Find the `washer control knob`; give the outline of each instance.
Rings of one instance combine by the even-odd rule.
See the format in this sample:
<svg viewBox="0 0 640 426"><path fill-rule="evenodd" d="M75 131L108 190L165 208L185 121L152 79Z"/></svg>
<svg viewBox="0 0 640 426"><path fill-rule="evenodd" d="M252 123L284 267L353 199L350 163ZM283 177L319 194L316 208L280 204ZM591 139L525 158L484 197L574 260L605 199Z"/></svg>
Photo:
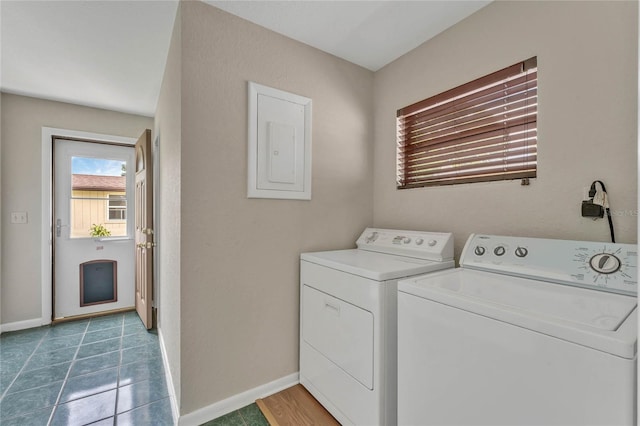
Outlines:
<svg viewBox="0 0 640 426"><path fill-rule="evenodd" d="M403 239L403 243L405 244L409 244L411 242L411 238L410 237L406 237Z"/></svg>
<svg viewBox="0 0 640 426"><path fill-rule="evenodd" d="M497 256L503 256L506 252L506 250L504 246L497 246L494 250L494 254Z"/></svg>
<svg viewBox="0 0 640 426"><path fill-rule="evenodd" d="M437 243L437 241L435 240L430 240L428 243L429 246L432 247L436 245Z"/></svg>
<svg viewBox="0 0 640 426"><path fill-rule="evenodd" d="M607 274L611 274L616 272L620 269L621 265L620 261L615 255L608 253L599 253L592 257L589 262L592 269L598 273Z"/></svg>
<svg viewBox="0 0 640 426"><path fill-rule="evenodd" d="M520 247L520 246L516 248L515 252L516 256L522 258L526 257L528 253L528 249L524 247Z"/></svg>
<svg viewBox="0 0 640 426"><path fill-rule="evenodd" d="M476 246L474 250L475 255L480 256L484 255L486 250L485 247L481 246Z"/></svg>
<svg viewBox="0 0 640 426"><path fill-rule="evenodd" d="M422 245L424 241L422 238L417 238L415 241L416 245Z"/></svg>
<svg viewBox="0 0 640 426"><path fill-rule="evenodd" d="M367 243L371 243L376 241L378 237L378 232L373 231L370 235L365 238L365 242Z"/></svg>

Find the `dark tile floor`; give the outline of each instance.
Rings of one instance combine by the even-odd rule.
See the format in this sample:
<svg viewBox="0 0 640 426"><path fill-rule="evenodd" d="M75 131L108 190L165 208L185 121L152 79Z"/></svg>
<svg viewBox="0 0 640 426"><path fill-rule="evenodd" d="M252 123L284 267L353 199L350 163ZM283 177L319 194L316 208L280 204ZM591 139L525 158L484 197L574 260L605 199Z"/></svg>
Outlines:
<svg viewBox="0 0 640 426"><path fill-rule="evenodd" d="M0 422L1 426L48 425L173 425L171 405L167 387L157 334L146 330L134 312L112 315L7 333L0 335Z"/></svg>
<svg viewBox="0 0 640 426"><path fill-rule="evenodd" d="M116 425L174 425L157 335L146 330L134 312L119 314L0 334L0 422L1 426ZM252 404L206 423L202 426L269 426L256 404Z"/></svg>
<svg viewBox="0 0 640 426"><path fill-rule="evenodd" d="M216 419L208 422L200 426L269 426L269 424L256 404L254 403Z"/></svg>

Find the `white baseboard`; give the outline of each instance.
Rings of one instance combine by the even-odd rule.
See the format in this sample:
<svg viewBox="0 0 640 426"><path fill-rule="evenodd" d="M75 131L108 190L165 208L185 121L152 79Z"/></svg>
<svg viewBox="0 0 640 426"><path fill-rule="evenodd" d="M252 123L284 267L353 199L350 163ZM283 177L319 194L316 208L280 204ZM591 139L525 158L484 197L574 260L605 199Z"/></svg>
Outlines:
<svg viewBox="0 0 640 426"><path fill-rule="evenodd" d="M0 325L0 333L21 330L31 328L39 327L46 324L41 317L34 319L19 321Z"/></svg>
<svg viewBox="0 0 640 426"><path fill-rule="evenodd" d="M179 406L175 394L175 389L173 379L169 365L168 358L164 341L161 328L159 327L157 328L162 359L164 367L166 381L170 395L170 399L172 410L173 421L174 425L178 425L179 413Z"/></svg>
<svg viewBox="0 0 640 426"><path fill-rule="evenodd" d="M252 403L257 399L271 395L299 383L299 373L294 373L289 375L233 396L197 410L180 417L178 425L183 426L197 426L241 408Z"/></svg>

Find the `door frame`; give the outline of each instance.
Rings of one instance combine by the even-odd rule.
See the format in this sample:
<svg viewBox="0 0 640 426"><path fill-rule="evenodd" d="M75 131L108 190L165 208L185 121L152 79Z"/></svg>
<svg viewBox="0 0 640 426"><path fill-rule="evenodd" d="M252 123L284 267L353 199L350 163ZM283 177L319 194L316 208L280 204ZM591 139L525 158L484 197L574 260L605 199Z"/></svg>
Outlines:
<svg viewBox="0 0 640 426"><path fill-rule="evenodd" d="M137 138L133 138L57 128L42 127L42 145L41 168L42 187L41 250L41 291L42 311L41 325L46 325L52 323L53 303L52 295L53 239L53 214L52 210L53 202L52 152L54 136L66 138L111 142L134 146Z"/></svg>

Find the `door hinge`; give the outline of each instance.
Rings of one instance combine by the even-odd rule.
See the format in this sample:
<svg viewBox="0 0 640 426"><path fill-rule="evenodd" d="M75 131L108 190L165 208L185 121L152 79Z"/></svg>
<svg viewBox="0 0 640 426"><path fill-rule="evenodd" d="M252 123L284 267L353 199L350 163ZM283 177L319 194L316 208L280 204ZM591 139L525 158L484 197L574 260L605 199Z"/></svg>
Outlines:
<svg viewBox="0 0 640 426"><path fill-rule="evenodd" d="M155 242L147 242L145 243L140 243L136 244L136 247L141 248L149 249L157 246Z"/></svg>

